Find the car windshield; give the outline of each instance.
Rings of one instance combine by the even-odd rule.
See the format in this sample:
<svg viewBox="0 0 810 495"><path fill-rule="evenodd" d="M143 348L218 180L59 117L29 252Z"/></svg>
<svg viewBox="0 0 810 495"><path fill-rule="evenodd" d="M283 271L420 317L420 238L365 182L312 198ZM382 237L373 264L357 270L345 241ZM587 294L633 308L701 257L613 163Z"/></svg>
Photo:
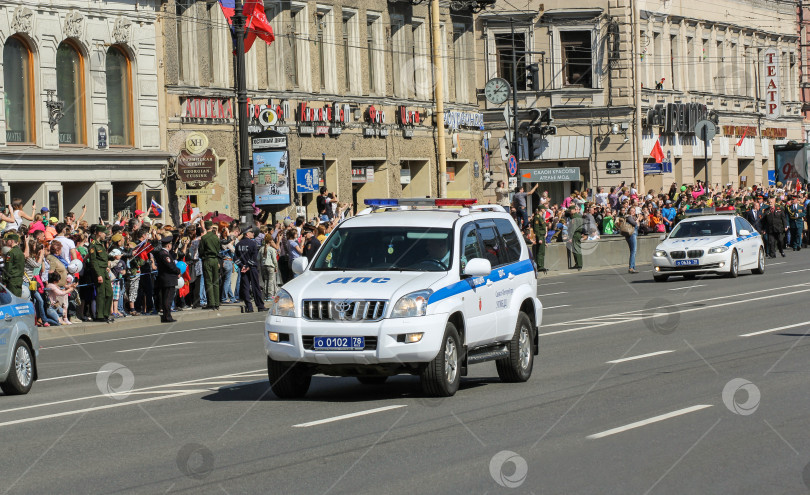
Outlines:
<svg viewBox="0 0 810 495"><path fill-rule="evenodd" d="M711 219L707 220L687 220L679 222L669 237L675 239L682 238L733 235L732 222L728 219Z"/></svg>
<svg viewBox="0 0 810 495"><path fill-rule="evenodd" d="M376 227L374 228L341 228L329 235L323 247L311 266L311 270L322 271L385 271L389 270L438 272L450 270L452 230L446 229L408 227Z"/></svg>

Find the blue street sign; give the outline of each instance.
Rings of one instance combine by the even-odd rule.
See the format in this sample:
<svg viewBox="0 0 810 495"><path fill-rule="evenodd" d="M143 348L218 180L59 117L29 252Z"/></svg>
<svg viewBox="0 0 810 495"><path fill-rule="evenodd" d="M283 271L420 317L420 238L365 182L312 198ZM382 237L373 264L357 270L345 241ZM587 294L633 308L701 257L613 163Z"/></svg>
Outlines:
<svg viewBox="0 0 810 495"><path fill-rule="evenodd" d="M671 161L664 161L662 164L662 172L665 173L672 173L673 170Z"/></svg>
<svg viewBox="0 0 810 495"><path fill-rule="evenodd" d="M517 173L517 161L514 155L510 155L507 162L508 166L508 169L510 176L515 176Z"/></svg>
<svg viewBox="0 0 810 495"><path fill-rule="evenodd" d="M296 193L317 193L319 189L319 181L320 169L316 168L305 168L296 170Z"/></svg>

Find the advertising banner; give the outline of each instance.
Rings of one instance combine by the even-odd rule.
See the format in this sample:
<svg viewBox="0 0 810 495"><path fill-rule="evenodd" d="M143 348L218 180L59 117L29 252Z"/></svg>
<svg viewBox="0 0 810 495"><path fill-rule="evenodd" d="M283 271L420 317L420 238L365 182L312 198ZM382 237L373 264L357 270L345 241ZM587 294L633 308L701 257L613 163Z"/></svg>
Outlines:
<svg viewBox="0 0 810 495"><path fill-rule="evenodd" d="M776 181L785 185L789 182L805 184L808 179L808 171L807 148L801 145L795 146L786 145L784 146L774 146L774 151L776 162Z"/></svg>
<svg viewBox="0 0 810 495"><path fill-rule="evenodd" d="M255 202L257 206L268 205L287 205L291 203L290 195L291 189L290 182L288 150L280 151L262 151L253 153L253 172L255 188Z"/></svg>

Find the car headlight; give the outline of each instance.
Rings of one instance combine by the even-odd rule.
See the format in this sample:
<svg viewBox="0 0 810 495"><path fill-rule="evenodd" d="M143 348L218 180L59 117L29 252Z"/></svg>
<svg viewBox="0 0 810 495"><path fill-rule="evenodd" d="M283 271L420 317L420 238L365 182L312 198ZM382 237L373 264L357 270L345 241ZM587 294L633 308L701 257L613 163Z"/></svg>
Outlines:
<svg viewBox="0 0 810 495"><path fill-rule="evenodd" d="M667 255L666 251L662 250L656 250L654 253L654 257L666 257Z"/></svg>
<svg viewBox="0 0 810 495"><path fill-rule="evenodd" d="M295 315L293 299L287 291L282 289L277 294L272 300L270 310L270 314L274 316L294 317Z"/></svg>
<svg viewBox="0 0 810 495"><path fill-rule="evenodd" d="M413 317L420 316L425 316L428 304L428 300L433 291L431 290L420 290L406 295L400 298L395 304L391 314L391 318Z"/></svg>
<svg viewBox="0 0 810 495"><path fill-rule="evenodd" d="M728 251L729 247L727 246L721 246L717 247L714 247L709 249L708 253L711 254L715 254L722 253Z"/></svg>

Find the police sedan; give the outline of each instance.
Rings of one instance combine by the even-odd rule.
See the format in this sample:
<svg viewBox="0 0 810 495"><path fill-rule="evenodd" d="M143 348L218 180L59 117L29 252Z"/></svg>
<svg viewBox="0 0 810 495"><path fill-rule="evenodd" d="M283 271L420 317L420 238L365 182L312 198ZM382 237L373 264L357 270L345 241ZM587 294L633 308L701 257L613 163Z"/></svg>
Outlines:
<svg viewBox="0 0 810 495"><path fill-rule="evenodd" d="M765 252L762 237L745 219L737 215L733 206L692 210L687 211L687 217L680 221L669 235L662 237L662 241L657 247L653 256L653 272L655 282L664 282L671 276L681 275L692 279L698 274L721 274L734 279L741 270L751 269L754 274L764 274L765 264Z"/></svg>
<svg viewBox="0 0 810 495"><path fill-rule="evenodd" d="M0 388L7 395L18 395L28 393L37 377L36 359L39 351L38 330L35 323L36 313L33 305L29 300L16 297L0 284Z"/></svg>

